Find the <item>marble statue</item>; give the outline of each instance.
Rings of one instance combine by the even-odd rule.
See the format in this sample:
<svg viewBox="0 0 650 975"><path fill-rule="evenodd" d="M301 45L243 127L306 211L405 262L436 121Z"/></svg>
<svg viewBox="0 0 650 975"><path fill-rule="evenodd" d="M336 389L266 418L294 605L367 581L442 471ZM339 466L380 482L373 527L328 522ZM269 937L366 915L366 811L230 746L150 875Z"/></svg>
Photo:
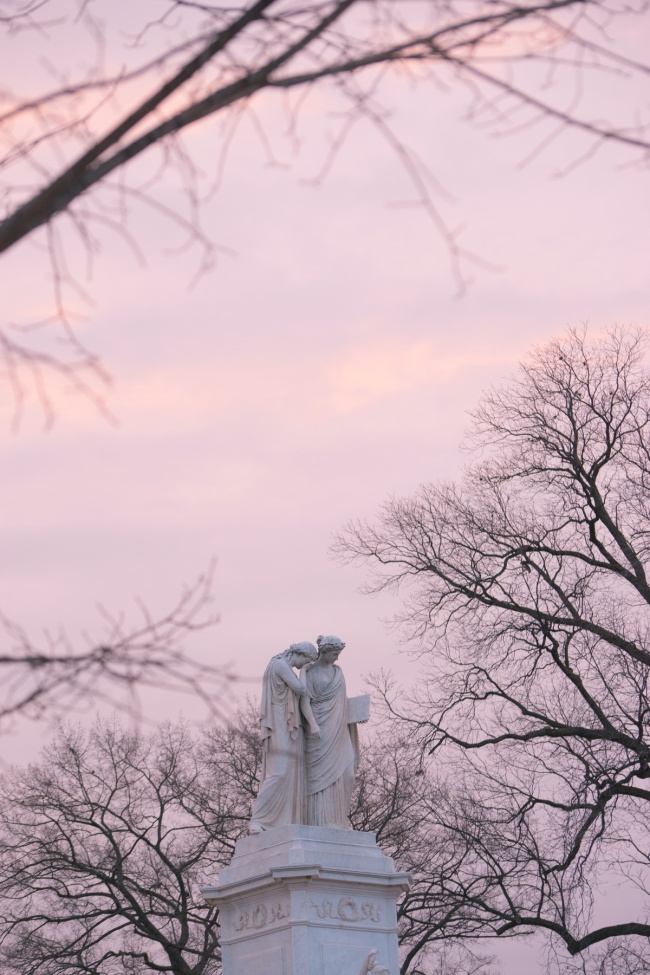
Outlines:
<svg viewBox="0 0 650 975"><path fill-rule="evenodd" d="M347 699L344 675L336 662L345 645L337 636L318 636L318 649L310 642L294 643L284 652L273 657L264 674L260 714L263 760L260 789L253 806L249 832L255 834L275 827L293 824L350 829L348 814L358 760L357 724L369 719L369 694Z"/></svg>
<svg viewBox="0 0 650 975"><path fill-rule="evenodd" d="M249 829L251 834L238 839L230 865L221 869L218 882L200 888L206 903L219 909L223 975L399 975L397 899L410 888L410 875L396 871L394 861L379 850L374 833L349 828L348 811L355 778L357 725L370 719L370 695L347 698L344 678L337 661L345 644L336 636L318 636L318 652L312 643L296 643L272 659L265 671L260 715L264 748L263 776Z"/></svg>
<svg viewBox="0 0 650 975"><path fill-rule="evenodd" d="M307 801L306 820L308 825L326 827L350 828L348 817L351 796L353 792L358 755L356 724L348 724L348 703L344 675L336 662L345 645L337 636L318 636L318 659L307 667L305 674L305 685L300 701L300 707L309 727L305 740L305 754Z"/></svg>
<svg viewBox="0 0 650 975"><path fill-rule="evenodd" d="M306 823L306 794L304 747L304 728L301 720L300 701L306 690L304 676L298 677L293 668L301 671L304 666L317 660L317 648L310 642L293 643L288 649L272 658L264 673L260 713L263 759L260 789L253 806L249 833L259 833L272 827ZM319 729L315 721L307 718L312 739L317 740Z"/></svg>

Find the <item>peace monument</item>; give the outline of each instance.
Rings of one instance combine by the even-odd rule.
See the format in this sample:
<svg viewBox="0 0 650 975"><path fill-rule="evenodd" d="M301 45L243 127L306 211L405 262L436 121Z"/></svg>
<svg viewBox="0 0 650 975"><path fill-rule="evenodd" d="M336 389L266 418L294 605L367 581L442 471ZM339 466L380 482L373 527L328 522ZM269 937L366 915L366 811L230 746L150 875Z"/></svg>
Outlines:
<svg viewBox="0 0 650 975"><path fill-rule="evenodd" d="M369 720L369 694L348 699L343 672L336 662L345 645L337 636L318 636L317 645L300 641L272 658L264 673L260 711L263 763L259 793L253 805L249 834L237 842L231 864L220 872L218 885L202 887L203 898L220 909L223 975L398 975L396 899L409 885L409 874L395 872L393 861L378 848L374 834L351 830L348 815L359 751L357 725Z"/></svg>

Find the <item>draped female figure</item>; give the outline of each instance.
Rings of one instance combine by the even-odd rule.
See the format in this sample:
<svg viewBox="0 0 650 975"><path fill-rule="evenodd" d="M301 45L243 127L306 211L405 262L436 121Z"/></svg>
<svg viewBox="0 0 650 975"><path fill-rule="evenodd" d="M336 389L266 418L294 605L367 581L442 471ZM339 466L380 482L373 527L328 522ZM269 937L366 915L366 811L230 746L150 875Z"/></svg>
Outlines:
<svg viewBox="0 0 650 975"><path fill-rule="evenodd" d="M335 662L344 646L340 638L318 636L319 655L316 662L308 666L305 676L306 688L301 699L301 709L311 727L316 723L320 735L308 733L305 740L305 753L307 777L307 824L317 826L350 828L348 816L351 796L354 786L357 758L356 725L348 726L346 685L343 673Z"/></svg>

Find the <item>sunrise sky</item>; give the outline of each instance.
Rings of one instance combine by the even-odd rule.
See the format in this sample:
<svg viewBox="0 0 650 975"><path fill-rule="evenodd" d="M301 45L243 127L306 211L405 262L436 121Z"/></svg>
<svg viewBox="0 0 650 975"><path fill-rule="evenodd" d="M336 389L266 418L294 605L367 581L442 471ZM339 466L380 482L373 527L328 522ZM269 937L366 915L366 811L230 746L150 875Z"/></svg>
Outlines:
<svg viewBox="0 0 650 975"><path fill-rule="evenodd" d="M16 432L9 393L3 389L2 611L35 635L64 626L71 637L102 633L97 603L138 620L135 595L160 615L213 559L217 560L214 595L221 622L188 646L204 660L233 664L244 678L240 694L255 693L267 660L292 642L334 632L348 643L341 660L351 693L362 691L367 673L389 667L407 681L417 674L417 663L399 653L399 637L382 624L397 604L360 595L364 571L337 566L327 555L333 534L353 517L371 517L388 495L412 493L422 481L457 477L468 458L458 450L469 411L484 388L510 374L530 347L585 321L595 329L614 322L648 325L649 171L631 151L611 145L560 177L590 146L584 138L568 132L526 163L546 129L504 135L469 122L464 92L396 82L384 94L393 131L429 168L446 192L431 191L434 202L463 245L495 268L464 264L471 283L460 297L446 246L416 196L399 159L367 121L357 124L325 179L313 185L337 126L336 104L326 91L307 100L299 117L299 150L285 136L286 120L276 95L256 103L277 161L272 166L252 122L244 118L228 152L222 186L202 210L203 229L225 250L191 288L201 258L196 250L175 251L182 235L159 213L135 209L131 225L147 261L143 268L124 243L106 233L88 287L93 304L69 298L85 315L78 332L114 379L105 401L118 423L111 425L85 400L50 383L56 423L45 431L43 412L32 396ZM51 308L51 281L35 243L24 243L2 261L4 320L35 321ZM219 123L209 120L188 133L186 144L207 173L215 170L222 134ZM35 755L48 730L39 724L4 739L10 758ZM601 78L595 91L612 116L629 104L632 93ZM187 701L148 698L149 718L194 714ZM635 44L650 39L648 20L636 24ZM165 191L172 206L179 191L171 177Z"/></svg>

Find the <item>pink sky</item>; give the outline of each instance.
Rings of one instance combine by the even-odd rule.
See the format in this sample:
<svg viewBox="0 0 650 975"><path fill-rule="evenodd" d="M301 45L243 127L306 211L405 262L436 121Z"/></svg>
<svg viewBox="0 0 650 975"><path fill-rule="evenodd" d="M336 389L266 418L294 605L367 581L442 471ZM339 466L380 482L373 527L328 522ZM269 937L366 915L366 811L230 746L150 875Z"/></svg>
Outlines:
<svg viewBox="0 0 650 975"><path fill-rule="evenodd" d="M458 449L467 416L481 389L507 375L531 346L558 334L569 324L647 323L650 189L647 170L622 148L609 147L562 179L554 174L587 146L569 133L526 167L517 166L536 143L532 132L500 139L463 122L466 100L458 93L395 86L389 93L395 131L425 161L455 200L434 197L449 225L465 225L462 242L503 269L497 273L476 269L469 293L458 299L445 246L421 209L392 205L414 197L399 162L365 122L354 130L328 178L317 188L305 183L323 160L328 132L336 127L325 98L308 103L300 121L303 149L297 156L283 136L281 115L273 96L258 103L281 167L268 166L253 127L244 121L228 156L223 187L203 211L207 234L231 251L190 290L198 255L164 253L178 235L165 221L151 213L134 214L134 226L149 262L143 270L119 241L107 236L89 287L95 302L79 332L116 380L107 402L120 424L110 427L87 402L52 388L58 422L44 433L42 412L32 400L18 434L12 432L10 403L4 398L3 556L1 610L34 633L63 624L73 639L83 630L101 634L96 603L137 616L133 596L140 596L154 613L164 613L180 591L216 557L215 604L222 622L192 645L205 660L234 662L242 675L259 679L269 657L291 643L334 631L348 643L342 661L351 693L363 690L364 676L381 665L409 678L418 668L398 654L398 638L380 622L393 611L387 596L374 601L357 593L364 572L336 566L326 555L333 534L351 517L370 517L390 493L412 493L422 481L458 476L465 459ZM38 253L26 243L2 262L3 319L26 321L47 311L52 292ZM189 133L188 144L206 169L215 167L220 127L210 120ZM48 729L40 726L3 739L8 757L35 754ZM187 702L148 699L150 717L175 716ZM603 87L612 115L632 96ZM515 953L510 971L521 970L522 956ZM170 204L177 191L171 181L166 190Z"/></svg>

